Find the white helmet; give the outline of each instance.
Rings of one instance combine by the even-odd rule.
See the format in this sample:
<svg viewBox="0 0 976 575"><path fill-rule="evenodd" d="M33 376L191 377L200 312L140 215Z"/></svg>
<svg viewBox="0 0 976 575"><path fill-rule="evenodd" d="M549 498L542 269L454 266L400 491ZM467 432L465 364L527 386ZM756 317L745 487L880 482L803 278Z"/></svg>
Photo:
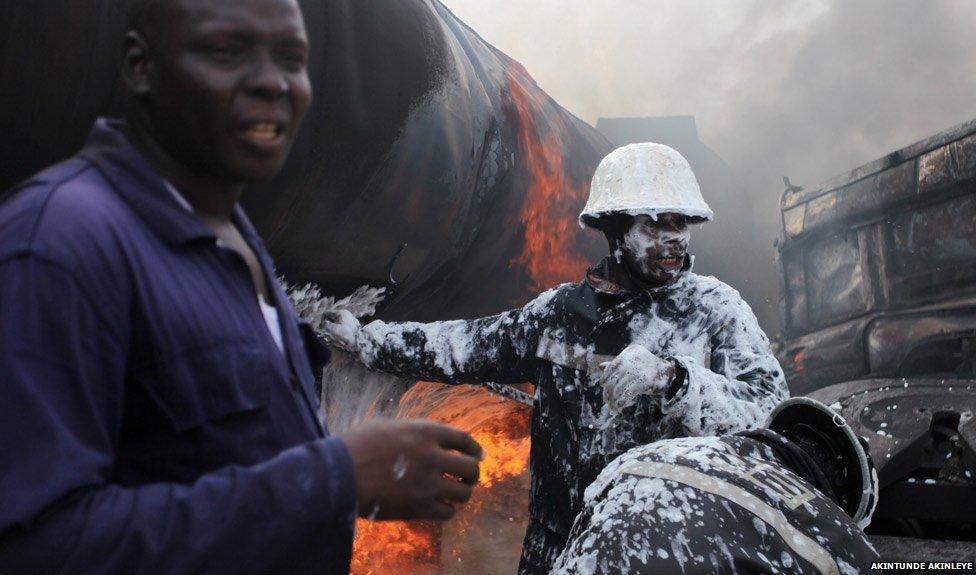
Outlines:
<svg viewBox="0 0 976 575"><path fill-rule="evenodd" d="M601 161L593 176L588 201L579 217L581 227L588 225L593 227L600 216L612 213L655 216L662 213L678 213L686 216L694 223L711 220L714 214L702 197L698 183L687 160L677 151L665 145L654 143L638 143L624 146L612 151Z"/></svg>

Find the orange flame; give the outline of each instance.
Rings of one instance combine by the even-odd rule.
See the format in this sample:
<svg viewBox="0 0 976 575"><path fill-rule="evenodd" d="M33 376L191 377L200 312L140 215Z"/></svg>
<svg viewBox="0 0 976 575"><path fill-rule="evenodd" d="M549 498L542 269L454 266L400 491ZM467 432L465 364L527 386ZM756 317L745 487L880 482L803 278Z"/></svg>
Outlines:
<svg viewBox="0 0 976 575"><path fill-rule="evenodd" d="M375 575L389 573L408 575L430 574L439 572L441 557L460 562L466 551L458 541L472 538L480 530L485 535L479 516L489 507L518 506L523 509L527 504L527 489L513 480L525 477L530 447L529 430L530 409L476 387L451 386L421 382L411 388L401 399L397 418L423 418L450 424L470 433L483 447L486 457L481 463L481 477L472 499L460 510L456 519L442 528L438 525L414 522L358 522L351 575ZM523 208L519 218L525 230L525 240L521 254L509 263L525 268L533 289L538 291L562 282L579 280L588 267L587 259L575 250L577 234L576 217L587 190L574 184L565 171L563 125L548 126L545 135L540 130L533 110L552 105L543 92L513 69L508 78L518 132L519 157L525 164L529 180ZM453 544L441 549L442 536L450 528L458 533Z"/></svg>
<svg viewBox="0 0 976 575"><path fill-rule="evenodd" d="M394 522L376 522L359 519L357 521L351 570L351 575L384 575L390 573L398 573L416 575L435 572L439 562L438 534L435 526L422 523Z"/></svg>
<svg viewBox="0 0 976 575"><path fill-rule="evenodd" d="M443 422L469 432L482 446L486 457L480 464L481 476L473 497L465 506L466 517L477 514L486 503L493 487L523 474L527 467L529 452L529 408L472 386L446 386L434 383L418 382L401 399L397 417L404 420L420 418ZM375 575L390 573L413 575L437 573L441 558L440 539L441 531L438 525L420 522L374 522L358 520L351 574L356 575ZM443 554L456 559L463 555L460 549L444 549ZM457 526L462 532L468 528L467 524Z"/></svg>
<svg viewBox="0 0 976 575"><path fill-rule="evenodd" d="M565 148L561 134L564 128L561 123L550 127L544 137L538 127L533 110L550 104L541 100L541 91L531 96L514 74L509 73L508 84L517 118L520 157L525 163L531 179L526 194L526 201L520 219L525 229L525 241L522 253L510 263L525 266L536 292L563 282L579 280L588 267L587 259L575 251L574 243L579 230L576 222L577 210L585 198L586 190L573 185L564 168L563 152Z"/></svg>

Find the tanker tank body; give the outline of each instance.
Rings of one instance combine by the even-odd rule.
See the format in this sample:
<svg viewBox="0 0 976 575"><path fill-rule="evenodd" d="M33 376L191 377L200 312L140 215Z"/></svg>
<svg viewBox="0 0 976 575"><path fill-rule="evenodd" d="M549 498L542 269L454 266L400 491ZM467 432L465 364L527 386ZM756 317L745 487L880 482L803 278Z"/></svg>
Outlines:
<svg viewBox="0 0 976 575"><path fill-rule="evenodd" d="M580 267L606 250L597 234L583 235L574 224L594 168L611 146L598 132L561 108L540 89L521 66L484 41L436 0L301 1L313 50L309 69L316 97L284 172L276 181L246 192L243 202L276 259L279 272L291 283L316 282L327 293L342 295L361 285L388 285L391 273L399 282L379 313L380 318L425 320L482 315L523 303L541 288L579 277ZM0 87L4 139L0 144L0 185L4 188L78 149L97 115L118 115L122 99L116 71L127 2L116 0L4 0L0 16Z"/></svg>

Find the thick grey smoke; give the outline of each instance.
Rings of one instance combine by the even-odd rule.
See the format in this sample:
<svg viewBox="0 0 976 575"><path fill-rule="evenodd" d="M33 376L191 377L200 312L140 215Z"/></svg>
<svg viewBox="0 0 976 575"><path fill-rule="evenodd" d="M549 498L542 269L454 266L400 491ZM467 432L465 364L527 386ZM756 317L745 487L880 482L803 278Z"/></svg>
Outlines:
<svg viewBox="0 0 976 575"><path fill-rule="evenodd" d="M722 2L698 0L528 0L486 3L482 0L446 0L446 4L488 41L521 62L559 103L592 124L600 117L695 115L701 139L731 165L752 197L757 233L768 264L757 281L775 292L777 270L771 245L779 230L778 201L783 188L781 175L809 188L833 176L976 116L976 6L970 1L868 0L742 0ZM758 308L771 303L751 302Z"/></svg>

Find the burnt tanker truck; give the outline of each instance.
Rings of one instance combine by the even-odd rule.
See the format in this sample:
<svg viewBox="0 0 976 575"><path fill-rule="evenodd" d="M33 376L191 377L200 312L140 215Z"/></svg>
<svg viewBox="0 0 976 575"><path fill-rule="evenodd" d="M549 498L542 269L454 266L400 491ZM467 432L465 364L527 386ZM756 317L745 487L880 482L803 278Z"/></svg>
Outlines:
<svg viewBox="0 0 976 575"><path fill-rule="evenodd" d="M391 287L379 313L382 318L426 320L485 315L523 303L543 284L565 282L585 262L606 250L601 237L580 232L574 221L584 202L592 172L611 144L594 129L565 111L538 87L522 66L485 42L436 0L303 0L302 5L311 44L309 72L316 95L283 174L274 183L246 191L243 202L275 258L280 272L291 285L314 281L327 293L346 294L363 285ZM0 190L50 164L79 150L97 115L120 115L123 91L117 74L129 0L3 0L0 9L0 173Z"/></svg>
<svg viewBox="0 0 976 575"><path fill-rule="evenodd" d="M976 121L971 121L857 168L812 190L790 188L781 199L783 234L778 244L782 268L781 311L784 325L777 352L794 394L808 394L838 408L868 442L878 470L881 490L875 519L869 529L886 559L973 560L976 556L976 347Z"/></svg>
<svg viewBox="0 0 976 575"><path fill-rule="evenodd" d="M482 40L436 0L302 0L312 48L310 71L316 98L285 170L275 182L247 192L244 203L290 283L316 282L326 293L345 294L362 285L389 287L391 293L377 314L382 318L426 320L483 315L522 303L540 287L570 279L606 248L594 235L585 236L574 226L594 168L611 146L602 135L558 106L517 63ZM976 400L976 123L970 123L899 151L812 190L792 190L782 198L783 333L778 352L795 394L808 393L840 408L870 442L883 487L874 531L886 557L916 559L923 550L941 560L974 558ZM117 66L128 0L2 0L0 19L0 190L79 149L96 116L120 114L122 99Z"/></svg>

